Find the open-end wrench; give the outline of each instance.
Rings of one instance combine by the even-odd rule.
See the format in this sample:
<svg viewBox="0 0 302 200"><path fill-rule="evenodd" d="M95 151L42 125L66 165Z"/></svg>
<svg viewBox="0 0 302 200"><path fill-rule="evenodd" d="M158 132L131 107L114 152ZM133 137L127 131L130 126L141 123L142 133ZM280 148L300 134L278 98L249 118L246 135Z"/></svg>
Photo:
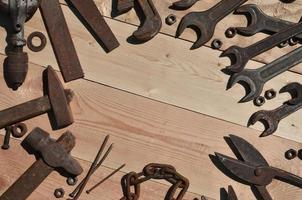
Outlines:
<svg viewBox="0 0 302 200"><path fill-rule="evenodd" d="M275 17L269 16L262 11L257 5L253 4L247 4L242 6L235 11L236 14L244 15L247 17L248 21L248 26L246 27L235 27L238 33L245 36L251 36L257 34L255 33L263 32L269 34L274 34L281 31L283 29L289 28L289 27L294 25L295 23L283 20ZM302 39L302 34L298 34L300 35L298 35L294 37L300 40Z"/></svg>
<svg viewBox="0 0 302 200"><path fill-rule="evenodd" d="M232 46L227 49L222 53L220 57L228 57L230 58L232 62L230 66L226 67L226 69L232 72L239 72L243 70L249 60L258 55L269 50L283 42L293 37L302 32L302 21L301 23L295 24L294 25L275 34L257 42L249 46L244 48L237 46Z"/></svg>
<svg viewBox="0 0 302 200"><path fill-rule="evenodd" d="M245 97L243 97L239 102L246 102L254 99L260 95L263 89L264 84L268 81L280 74L290 69L298 64L302 62L302 47L300 47L287 54L268 64L260 68L256 69L246 69L238 73L233 74L230 79L228 84L228 88L230 88L239 82L244 84L249 87L248 91Z"/></svg>
<svg viewBox="0 0 302 200"><path fill-rule="evenodd" d="M177 39L184 31L187 27L189 27L196 31L198 39L197 40L190 49L196 49L200 47L209 41L212 37L214 33L215 28L218 22L229 14L233 11L238 7L247 1L248 0L223 0L211 8L205 11L201 12L193 12L189 13L183 17L179 25L176 34Z"/></svg>
<svg viewBox="0 0 302 200"><path fill-rule="evenodd" d="M264 137L272 134L277 130L279 122L286 117L293 113L302 108L302 85L299 83L294 82L296 83L291 83L287 85L280 90L280 93L288 92L292 95L292 100L289 101L284 103L284 104L277 108L273 110L267 111L269 110L262 110L255 113L251 116L248 122L248 126L253 125L257 122L259 121L263 123L265 127L265 129L261 135L260 136L260 137Z"/></svg>
<svg viewBox="0 0 302 200"><path fill-rule="evenodd" d="M143 14L145 18L144 21L140 27L133 33L133 37L138 41L140 42L144 42L148 41L158 34L162 26L162 23L161 18L157 10L154 5L152 0L118 0L117 5L118 14L119 13L124 13L128 11L132 8L134 7L134 2L137 1Z"/></svg>
<svg viewBox="0 0 302 200"><path fill-rule="evenodd" d="M176 10L184 10L188 9L194 5L195 3L199 1L200 0L180 0L178 1L173 3L171 7L172 8Z"/></svg>

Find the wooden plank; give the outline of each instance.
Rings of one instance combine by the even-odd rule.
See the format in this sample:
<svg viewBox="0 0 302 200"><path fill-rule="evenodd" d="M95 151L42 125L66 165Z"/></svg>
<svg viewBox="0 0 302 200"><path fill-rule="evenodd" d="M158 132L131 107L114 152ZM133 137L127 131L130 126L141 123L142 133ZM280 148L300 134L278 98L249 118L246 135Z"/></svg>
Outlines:
<svg viewBox="0 0 302 200"><path fill-rule="evenodd" d="M217 24L213 38L219 38L223 43L222 50L232 45L238 45L244 47L254 43L268 35L266 35L261 33L249 38L244 37L239 35L232 39L226 38L224 34L225 30L230 27L235 27L246 26L247 21L244 16L236 15L230 15ZM266 13L271 16L294 22L298 22L301 19L300 8L302 4L302 0L297 0L292 3L283 3L279 0L262 1L256 0L249 0L247 4L251 3L256 4ZM163 24L161 31L163 33L174 37L177 29L178 23L171 26L165 24L165 17L172 13L176 15L179 22L184 15L193 11L203 11L209 9L221 0L204 0L197 2L194 6L187 10L183 11L174 11L168 8L175 0L153 0L153 1L159 12L162 18ZM292 50L294 47L289 47L285 48L275 48L272 50L262 54L253 60L259 61L264 63L268 63L285 54ZM95 0L98 7L105 16L111 17L113 4L111 0ZM117 19L135 25L139 25L140 23L134 10L115 18ZM185 31L180 38L193 42L196 40L196 33L189 29ZM291 70L300 73L302 72L302 65L299 65ZM211 41L206 45L210 46Z"/></svg>
<svg viewBox="0 0 302 200"><path fill-rule="evenodd" d="M163 102L181 107L211 116L245 126L250 115L259 109L251 105L253 103L239 104L235 103L243 97L243 89L237 86L225 93L225 90L228 77L221 72L225 65L229 62L227 58L218 60L219 52L206 48L202 48L195 51L187 50L191 43L180 40L175 40L172 38L164 35L160 35L151 42L144 45L132 45L125 42L128 35L134 30L133 26L122 23L112 20L107 20L121 42L121 47L109 54L105 54L104 52L79 22L69 9L63 7L64 12L70 27L76 47L85 72L86 78L103 84ZM302 141L301 129L301 112L297 113L282 121L278 130L277 135L297 141ZM31 61L41 65L51 64L58 69L53 53L49 44L44 51L37 53L29 52ZM296 81L301 82L302 78L297 74L287 72L269 82L264 89L274 88L278 90L290 81ZM35 30L43 31L44 29L41 19L36 15L28 24L26 34ZM266 104L263 108L268 109L277 107L288 98L288 95L284 94ZM2 39L0 48L2 53L4 52L5 43ZM254 67L260 67L261 63L249 62ZM1 30L0 34L4 39L5 33ZM259 129L263 129L261 125L253 127Z"/></svg>
<svg viewBox="0 0 302 200"><path fill-rule="evenodd" d="M266 138L258 138L259 132L193 112L134 95L84 80L68 83L68 88L72 89L76 95L71 105L74 114L75 122L72 126L68 127L77 137L77 144L72 155L84 160L92 161L102 140L106 134L111 134L111 140L115 145L114 149L104 166L115 168L122 163L128 164L123 171L140 171L148 163L154 162L171 164L175 166L180 173L190 179L191 185L189 190L197 194L203 194L219 200L219 188L232 184L238 193L239 199L254 199L249 187L238 183L228 178L214 166L209 158L214 152L218 152L234 156L223 138L230 133L243 137L256 146L272 165L302 176L302 170L299 166L300 160L285 161L283 153L290 148L301 149L301 144L273 136ZM12 92L7 89L4 83L0 84L0 98L4 100L0 102L1 110L17 103L26 101L38 96L41 92L41 76L42 68L31 64L27 82L16 92ZM289 199L298 200L302 194L301 190L286 184L275 181L269 187L274 197L281 199ZM51 131L47 116L43 116L27 121L29 130L38 125L47 131ZM57 138L63 130L52 132L53 137Z"/></svg>
<svg viewBox="0 0 302 200"><path fill-rule="evenodd" d="M16 140L12 141L11 140L12 148L6 151L0 150L0 160L1 158L0 169L1 173L0 178L1 183L0 186L0 194L4 192L9 187L34 161L34 156L28 155L19 144ZM125 173L120 171L89 194L86 194L85 189L80 199L91 200L99 199L102 200L114 200L122 198L122 190L120 184L120 179ZM51 200L55 199L53 194L55 189L62 188L65 190L65 199L67 199L68 194L72 192L74 188L66 184L66 178L63 177L56 172L53 172L38 188L28 199L31 200L38 200L42 199ZM165 192L168 190L168 185L165 185L151 181L142 185L141 189L142 189L141 199L153 200L156 199L164 199ZM86 187L88 189L97 183L114 170L112 169L102 166L93 174ZM80 160L79 161L85 172L80 176L78 177L81 181L92 164L86 161ZM192 199L198 195L187 192L185 198ZM2 141L3 136L0 136Z"/></svg>

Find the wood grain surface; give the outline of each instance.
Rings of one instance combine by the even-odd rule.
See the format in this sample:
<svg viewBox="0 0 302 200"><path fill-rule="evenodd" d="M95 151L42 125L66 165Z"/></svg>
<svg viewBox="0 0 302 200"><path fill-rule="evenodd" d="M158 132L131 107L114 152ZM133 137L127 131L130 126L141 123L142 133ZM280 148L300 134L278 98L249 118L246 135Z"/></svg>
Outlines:
<svg viewBox="0 0 302 200"><path fill-rule="evenodd" d="M240 199L254 199L249 187L234 181L226 176L214 166L209 156L217 152L234 156L223 138L229 134L235 134L246 139L258 148L272 166L278 167L301 176L302 172L299 159L288 161L284 159L284 152L290 148L301 149L302 145L291 141L273 136L261 139L258 136L260 132L183 109L148 99L85 80L79 80L65 85L77 94L71 104L75 119L75 123L67 128L73 132L77 139L77 144L72 154L81 160L92 161L105 135L110 133L111 141L115 144L114 150L104 165L112 170L124 163L128 164L122 172L139 171L148 163L154 162L171 164L177 166L177 170L190 180L191 185L188 191L201 195L206 195L219 200L219 188L232 184L237 192ZM2 100L0 106L1 110L22 102L32 99L41 95L41 75L43 68L31 63L27 83L16 92L11 92L2 82L0 89L0 96ZM302 194L300 189L278 181L274 181L269 188L275 198L299 200ZM38 125L46 130L51 131L47 114L27 121L29 130ZM65 130L51 132L52 138L57 138ZM0 160L7 160L4 151Z"/></svg>

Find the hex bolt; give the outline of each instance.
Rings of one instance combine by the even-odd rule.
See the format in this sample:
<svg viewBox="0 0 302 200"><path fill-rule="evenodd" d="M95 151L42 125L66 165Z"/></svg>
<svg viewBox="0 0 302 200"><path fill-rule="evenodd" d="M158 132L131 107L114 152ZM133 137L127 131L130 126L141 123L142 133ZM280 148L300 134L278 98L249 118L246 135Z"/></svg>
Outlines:
<svg viewBox="0 0 302 200"><path fill-rule="evenodd" d="M235 37L236 33L237 35L237 29L235 27L231 27L229 28L225 31L225 35L227 38L231 38Z"/></svg>
<svg viewBox="0 0 302 200"><path fill-rule="evenodd" d="M172 24L176 23L177 19L175 15L173 14L171 14L167 16L165 20L166 24L169 25L174 25Z"/></svg>
<svg viewBox="0 0 302 200"><path fill-rule="evenodd" d="M220 39L215 39L213 40L211 45L213 49L220 49L222 47L223 43Z"/></svg>
<svg viewBox="0 0 302 200"><path fill-rule="evenodd" d="M77 177L68 177L66 181L69 186L73 186L76 185L78 180Z"/></svg>
<svg viewBox="0 0 302 200"><path fill-rule="evenodd" d="M276 97L277 93L274 89L270 89L266 91L264 96L266 96L264 97L268 100L270 100Z"/></svg>
<svg viewBox="0 0 302 200"><path fill-rule="evenodd" d="M3 144L1 148L4 150L5 150L9 149L10 145L9 145L11 133L11 128L10 126L5 128L6 133L4 139Z"/></svg>
<svg viewBox="0 0 302 200"><path fill-rule="evenodd" d="M289 149L289 150L285 152L285 158L289 160L291 160L297 157L297 151L296 151L293 149Z"/></svg>
<svg viewBox="0 0 302 200"><path fill-rule="evenodd" d="M54 196L57 198L63 198L65 194L65 192L63 188L59 188L54 191Z"/></svg>
<svg viewBox="0 0 302 200"><path fill-rule="evenodd" d="M255 98L253 102L254 102L254 105L259 107L265 104L266 101L264 97L262 96L258 96L260 97Z"/></svg>

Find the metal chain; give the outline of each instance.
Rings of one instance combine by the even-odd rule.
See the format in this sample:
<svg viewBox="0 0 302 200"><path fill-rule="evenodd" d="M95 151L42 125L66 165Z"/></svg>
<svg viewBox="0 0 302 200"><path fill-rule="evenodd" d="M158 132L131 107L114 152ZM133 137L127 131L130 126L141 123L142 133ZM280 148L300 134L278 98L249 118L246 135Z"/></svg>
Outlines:
<svg viewBox="0 0 302 200"><path fill-rule="evenodd" d="M151 179L161 180L165 180L172 184L167 193L164 200L181 200L185 194L189 186L189 180L177 172L173 166L164 164L151 163L145 166L142 172L138 173L134 172L130 172L123 177L121 182L124 196L120 200L138 200L140 196L140 185L145 182ZM175 199L174 197L177 189L181 189L181 190Z"/></svg>

